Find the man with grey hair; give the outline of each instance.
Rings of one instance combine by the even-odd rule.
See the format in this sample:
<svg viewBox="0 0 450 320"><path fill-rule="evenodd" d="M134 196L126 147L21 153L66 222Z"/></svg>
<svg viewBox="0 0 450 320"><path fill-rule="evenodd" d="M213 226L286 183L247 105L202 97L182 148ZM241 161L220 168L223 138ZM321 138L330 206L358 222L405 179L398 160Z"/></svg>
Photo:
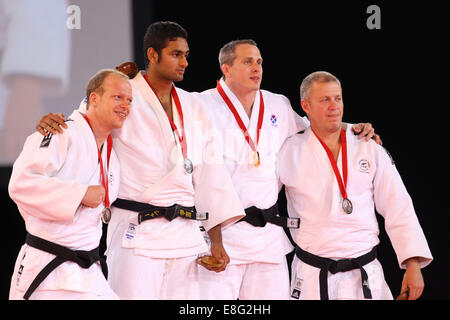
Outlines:
<svg viewBox="0 0 450 320"><path fill-rule="evenodd" d="M400 293L406 293L410 300L420 298L424 285L421 269L430 263L433 259L423 232L415 213L412 201L392 160L385 149L372 141L362 143L350 130L343 127L343 101L341 84L337 78L328 72L320 71L308 75L300 85L301 105L310 120L310 127L287 139L280 150L278 157L279 180L285 187L289 217L300 219L300 229L291 229L291 234L297 246L292 266L291 299L393 299L392 295L383 275L382 266L376 258L376 247L379 242L378 235L379 231L374 208L384 217L385 227L397 256L399 267L406 268Z"/></svg>
<svg viewBox="0 0 450 320"><path fill-rule="evenodd" d="M208 111L214 127L218 132L226 164L247 216L222 232L223 243L230 257L230 263L225 271L218 274L200 270L200 291L203 299L289 299L289 274L286 256L293 248L282 227L298 228L298 219L288 219L278 214L277 200L280 189L276 169L277 153L286 138L309 126L308 120L299 116L292 108L289 101L285 96L260 89L262 78L262 58L255 41L246 39L232 41L224 45L219 54L219 64L224 77L217 82L217 87L198 94ZM369 132L368 139L374 134L370 125L366 125L363 136Z"/></svg>
<svg viewBox="0 0 450 320"><path fill-rule="evenodd" d="M91 78L87 87L89 107L84 114L75 109L67 123L67 129L61 134L42 138L42 134L36 132L28 137L22 152L14 164L9 186L10 197L15 201L24 220L28 234L18 256L11 281L10 299L117 299L117 296L110 287L106 279L108 273L105 261L100 257L99 244L102 234L102 220L109 219L109 206L117 197L119 186L119 161L112 147L111 130L121 128L130 111L132 92L127 76L115 70L106 69L100 71Z"/></svg>
<svg viewBox="0 0 450 320"><path fill-rule="evenodd" d="M300 96L301 100L303 100L307 98L310 89L313 84L313 83L318 82L324 83L325 82L334 82L338 84L341 88L341 84L338 78L326 71L318 71L310 74L303 80L300 86Z"/></svg>

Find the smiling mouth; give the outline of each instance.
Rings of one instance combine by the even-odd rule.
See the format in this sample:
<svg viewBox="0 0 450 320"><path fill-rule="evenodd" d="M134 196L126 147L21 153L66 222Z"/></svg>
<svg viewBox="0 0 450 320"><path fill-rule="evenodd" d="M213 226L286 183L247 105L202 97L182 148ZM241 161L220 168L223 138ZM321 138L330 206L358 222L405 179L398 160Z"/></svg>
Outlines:
<svg viewBox="0 0 450 320"><path fill-rule="evenodd" d="M117 112L115 113L119 115L118 116L124 119L128 116L129 113L127 112Z"/></svg>

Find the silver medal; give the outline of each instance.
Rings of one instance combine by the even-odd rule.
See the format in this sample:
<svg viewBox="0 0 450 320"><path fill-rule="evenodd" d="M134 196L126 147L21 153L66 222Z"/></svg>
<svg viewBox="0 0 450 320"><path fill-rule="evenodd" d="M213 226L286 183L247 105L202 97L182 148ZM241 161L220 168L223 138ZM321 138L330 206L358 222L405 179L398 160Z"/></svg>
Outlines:
<svg viewBox="0 0 450 320"><path fill-rule="evenodd" d="M353 207L351 202L348 198L344 198L342 203L342 207L345 213L350 214L352 213L353 209Z"/></svg>
<svg viewBox="0 0 450 320"><path fill-rule="evenodd" d="M105 207L102 211L101 218L103 222L103 223L108 224L111 219L111 209L109 207Z"/></svg>
<svg viewBox="0 0 450 320"><path fill-rule="evenodd" d="M184 168L187 173L190 174L193 172L193 164L191 160L187 158L185 158L184 161Z"/></svg>

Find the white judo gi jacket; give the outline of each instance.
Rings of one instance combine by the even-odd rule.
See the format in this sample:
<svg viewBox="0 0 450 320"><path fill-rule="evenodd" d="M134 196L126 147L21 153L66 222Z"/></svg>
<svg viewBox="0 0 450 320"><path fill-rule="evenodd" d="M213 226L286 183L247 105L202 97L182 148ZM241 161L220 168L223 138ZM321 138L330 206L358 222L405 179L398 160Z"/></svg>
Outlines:
<svg viewBox="0 0 450 320"><path fill-rule="evenodd" d="M193 174L186 173L183 167L183 158L180 144L170 125L166 114L157 97L140 72L130 83L133 90L133 100L131 112L122 128L113 132L114 147L121 164L121 180L118 197L164 207L176 204L184 206L195 206L198 212L209 212L209 218L201 223L207 231L220 223L224 229L245 215L228 173L224 167L222 155L217 151L215 138L211 130L209 120L200 103L192 94L176 87L183 112L185 131L180 133L187 139L187 156L194 164ZM174 258L191 256L208 251L208 247L200 230L198 221L181 218L176 218L170 222L164 218L147 220L138 225L138 213L131 211L112 207L112 218L108 226L107 239L107 247L108 265L114 265L114 255L108 256L111 251L120 247L133 249L136 254L154 258ZM180 117L172 100L174 122L180 131L182 127ZM82 102L80 109L86 108Z"/></svg>
<svg viewBox="0 0 450 320"><path fill-rule="evenodd" d="M215 87L196 95L203 101L209 113L220 148L223 152L226 166L232 178L234 187L238 194L244 208L255 206L261 209L267 209L274 205L277 201L280 189L276 169L278 151L286 138L309 126L309 121L300 117L292 108L289 101L285 96L261 90L264 102L264 113L258 147L261 161L258 167L253 165L253 153L232 113ZM231 226L222 232L224 246L231 259L230 264L238 264L256 262L279 263L285 261L285 255L290 252L293 248L282 227L269 223L262 227L256 227L246 222L239 222ZM256 145L258 119L260 108L260 98L259 91L256 95L250 119L239 100L227 86L222 78L220 84L236 109Z"/></svg>
<svg viewBox="0 0 450 320"><path fill-rule="evenodd" d="M98 247L102 234L101 212L105 205L101 204L96 208L89 208L80 204L89 185L101 185L100 165L98 159L97 143L90 127L80 112L76 109L66 122L68 126L64 133L45 138L37 132L29 136L20 155L14 164L9 184L9 195L16 203L25 223L26 229L30 234L66 247L73 250L91 250ZM39 297L39 290L58 290L89 293L106 298L117 298L110 288L102 272L98 262L87 269L82 268L73 262L65 262L49 274L32 295L31 299ZM22 299L24 293L36 276L55 256L24 244L21 248L12 277L10 295L10 299ZM119 161L113 149L110 156L108 176L110 202L114 201L118 195L119 177ZM107 141L105 141L102 151L103 167L107 169Z"/></svg>
<svg viewBox="0 0 450 320"><path fill-rule="evenodd" d="M423 257L421 267L428 265L433 259L425 237L414 210L413 203L391 158L384 148L371 141L367 142L358 139L348 126L346 131L347 143L348 170L347 193L353 205L353 212L347 215L342 208L342 198L338 184L325 150L310 128L288 139L280 150L278 164L280 181L285 185L288 212L291 217L301 217L300 228L290 230L295 243L306 251L318 256L330 258L335 260L358 257L368 252L379 243L379 228L375 214L375 210L384 217L386 230L397 256L399 266L405 269L404 261L412 257ZM356 269L351 271L332 275L328 272L328 287L330 299L362 299L360 270ZM295 257L293 263L292 287L300 292L299 299L319 299L319 269L301 262ZM368 274L370 288L374 299L393 299L386 282L379 261L375 260L364 267ZM336 162L342 175L342 148Z"/></svg>

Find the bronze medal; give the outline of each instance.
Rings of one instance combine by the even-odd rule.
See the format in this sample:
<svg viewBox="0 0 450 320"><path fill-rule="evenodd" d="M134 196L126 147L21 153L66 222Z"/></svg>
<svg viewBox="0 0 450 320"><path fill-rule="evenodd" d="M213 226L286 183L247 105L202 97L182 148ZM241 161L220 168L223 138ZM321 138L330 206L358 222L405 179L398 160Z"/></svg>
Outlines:
<svg viewBox="0 0 450 320"><path fill-rule="evenodd" d="M109 207L105 207L102 211L101 218L103 222L103 223L108 224L110 222L112 214L111 213L111 209Z"/></svg>

